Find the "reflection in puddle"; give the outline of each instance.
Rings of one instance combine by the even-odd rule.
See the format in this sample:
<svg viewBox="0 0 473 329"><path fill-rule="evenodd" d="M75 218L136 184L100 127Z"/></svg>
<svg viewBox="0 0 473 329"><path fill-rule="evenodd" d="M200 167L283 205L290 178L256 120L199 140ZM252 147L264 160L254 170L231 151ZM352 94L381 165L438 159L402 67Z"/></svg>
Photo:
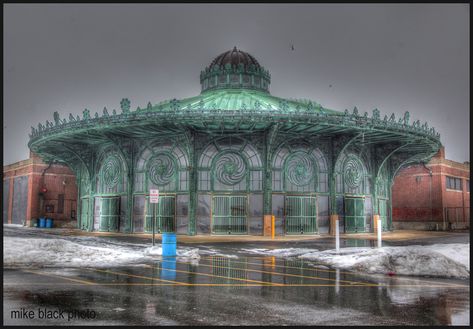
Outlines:
<svg viewBox="0 0 473 329"><path fill-rule="evenodd" d="M338 324L344 324L337 315L349 312L360 317L359 322L349 322L345 324L373 324L373 320L386 324L430 325L469 324L469 286L467 281L363 274L324 267L295 258L287 259L271 256L230 258L216 255L202 257L198 263L173 257L162 258L151 265L120 267L105 269L76 269L72 270L42 269L43 275L13 271L8 275L12 278L24 277L25 286L4 284L8 297L16 302L57 308L65 304L79 309L85 306L96 309L103 319L108 314L127 323L158 324L224 324L228 323L241 324L250 319L249 324L274 324L269 317L261 317L263 311L272 312L270 306L281 310L279 325L299 323L307 325L317 323L315 316L338 319ZM71 279L97 283L102 285L71 286ZM42 287L41 282L47 283L52 278L51 274L63 285ZM113 311L118 307L126 310L120 312ZM59 275L66 279L57 279ZM35 285L27 286L32 281Z"/></svg>
<svg viewBox="0 0 473 329"><path fill-rule="evenodd" d="M160 277L161 279L170 280L175 280L176 278L176 257L163 257L163 261L161 263L161 270Z"/></svg>

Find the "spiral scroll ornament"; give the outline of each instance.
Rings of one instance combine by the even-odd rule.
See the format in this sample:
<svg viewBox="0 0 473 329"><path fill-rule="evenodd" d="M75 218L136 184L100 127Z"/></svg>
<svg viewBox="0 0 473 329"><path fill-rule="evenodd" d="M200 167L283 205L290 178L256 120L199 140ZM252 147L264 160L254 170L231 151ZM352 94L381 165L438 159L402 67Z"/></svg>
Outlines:
<svg viewBox="0 0 473 329"><path fill-rule="evenodd" d="M215 164L215 175L218 180L222 183L228 185L234 185L242 181L246 174L246 165L242 157L236 153L226 153L218 158Z"/></svg>
<svg viewBox="0 0 473 329"><path fill-rule="evenodd" d="M349 157L345 162L343 174L344 176L344 181L347 186L351 188L356 188L360 186L362 182L363 176L363 167L361 163L357 158L353 157Z"/></svg>
<svg viewBox="0 0 473 329"><path fill-rule="evenodd" d="M288 161L286 167L287 176L290 182L295 185L300 186L308 185L314 176L314 163L308 154L304 153L295 153Z"/></svg>
<svg viewBox="0 0 473 329"><path fill-rule="evenodd" d="M152 182L157 185L166 185L171 182L174 177L175 173L175 167L173 159L167 154L158 154L151 158L148 163L148 171L149 177Z"/></svg>
<svg viewBox="0 0 473 329"><path fill-rule="evenodd" d="M111 155L106 158L102 167L102 175L104 184L109 188L112 188L118 184L120 175L121 175L121 170L120 159L115 155Z"/></svg>

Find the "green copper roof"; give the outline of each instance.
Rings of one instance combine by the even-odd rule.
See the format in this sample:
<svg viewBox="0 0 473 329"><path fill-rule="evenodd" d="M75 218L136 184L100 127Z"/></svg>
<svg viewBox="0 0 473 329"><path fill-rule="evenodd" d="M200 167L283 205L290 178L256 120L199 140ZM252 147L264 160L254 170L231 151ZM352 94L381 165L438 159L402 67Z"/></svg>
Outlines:
<svg viewBox="0 0 473 329"><path fill-rule="evenodd" d="M115 136L137 139L164 136L178 136L188 129L197 132L212 134L264 132L276 125L279 134L302 137L319 135L324 137L360 134L366 144L408 143L410 151L414 153L431 153L438 150L440 143L440 136L433 128L417 120L410 123L408 112L396 120L394 115L381 117L379 110L373 109L371 116L366 112L360 114L355 106L351 114L347 110L341 112L328 109L311 100L295 100L272 96L269 92L270 75L252 56L235 48L220 55L201 73L202 92L197 96L181 99L166 100L154 105L149 102L146 107L132 110L128 99L124 98L120 103L120 113L113 109L110 114L105 107L102 113L93 114L86 108L81 116L69 115L68 119L60 119L58 112L54 112L53 120L31 128L29 147L34 151L39 151L57 147L61 144L66 145L98 145Z"/></svg>
<svg viewBox="0 0 473 329"><path fill-rule="evenodd" d="M202 93L201 95L180 100L173 99L162 102L157 105L153 106L153 110L160 110L177 106L181 109L186 110L198 110L203 109L231 111L229 110L268 111L294 112L303 111L309 111L312 113L320 113L342 114L342 113L324 108L320 104L307 100L301 100L299 101L286 99L274 96L264 92L254 90L240 89L236 90L230 89L223 89L219 90L210 90Z"/></svg>

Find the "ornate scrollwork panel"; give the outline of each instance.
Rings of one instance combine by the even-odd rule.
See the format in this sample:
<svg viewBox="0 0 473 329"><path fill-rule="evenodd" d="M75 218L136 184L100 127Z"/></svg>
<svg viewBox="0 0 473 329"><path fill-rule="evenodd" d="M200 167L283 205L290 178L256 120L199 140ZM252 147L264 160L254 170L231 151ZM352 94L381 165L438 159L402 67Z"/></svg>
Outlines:
<svg viewBox="0 0 473 329"><path fill-rule="evenodd" d="M215 162L214 169L215 176L217 180L224 184L229 185L235 185L242 181L245 177L247 170L245 162L239 154L235 152L230 152L222 154Z"/></svg>
<svg viewBox="0 0 473 329"><path fill-rule="evenodd" d="M288 180L293 184L297 186L302 186L306 185L310 183L314 177L315 173L315 166L314 161L311 156L304 152L296 152L287 160L286 165L286 172Z"/></svg>
<svg viewBox="0 0 473 329"><path fill-rule="evenodd" d="M364 175L363 165L359 159L353 156L348 156L344 163L343 170L343 176L345 184L350 188L354 189L359 187L362 183Z"/></svg>
<svg viewBox="0 0 473 329"><path fill-rule="evenodd" d="M118 184L122 171L121 166L121 162L118 156L113 154L107 157L103 163L101 170L101 174L103 181L104 185L108 188L113 188Z"/></svg>
<svg viewBox="0 0 473 329"><path fill-rule="evenodd" d="M148 170L149 178L154 184L159 185L166 185L171 182L174 178L176 173L176 166L174 161L171 156L165 153L160 153L153 156L148 162L147 168Z"/></svg>

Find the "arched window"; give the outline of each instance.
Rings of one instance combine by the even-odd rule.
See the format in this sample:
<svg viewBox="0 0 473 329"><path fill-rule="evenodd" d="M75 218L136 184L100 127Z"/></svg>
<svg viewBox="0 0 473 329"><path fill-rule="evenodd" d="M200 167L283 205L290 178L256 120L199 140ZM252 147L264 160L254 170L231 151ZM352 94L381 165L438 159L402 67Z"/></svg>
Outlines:
<svg viewBox="0 0 473 329"><path fill-rule="evenodd" d="M370 177L365 163L360 156L354 153L347 153L342 154L338 160L335 169L336 191L338 193L359 195L364 194L369 194L371 189L370 186Z"/></svg>
<svg viewBox="0 0 473 329"><path fill-rule="evenodd" d="M188 191L188 169L189 163L187 155L177 142L167 141L162 141L153 143L144 147L141 152L137 160L135 175L135 192L146 192L150 189L158 189L163 192Z"/></svg>
<svg viewBox="0 0 473 329"><path fill-rule="evenodd" d="M292 142L290 145L286 144L279 148L273 159L272 168L272 190L278 192L328 192L328 175L327 162L322 152L317 148L315 148L304 142Z"/></svg>
<svg viewBox="0 0 473 329"><path fill-rule="evenodd" d="M97 178L97 192L103 194L114 194L126 192L127 180L127 171L126 162L118 151L111 149L104 151L99 159L100 167Z"/></svg>
<svg viewBox="0 0 473 329"><path fill-rule="evenodd" d="M262 163L261 158L254 146L242 139L229 137L215 140L208 144L203 151L199 158L198 165L198 172L199 178L198 187L200 191L262 191Z"/></svg>

